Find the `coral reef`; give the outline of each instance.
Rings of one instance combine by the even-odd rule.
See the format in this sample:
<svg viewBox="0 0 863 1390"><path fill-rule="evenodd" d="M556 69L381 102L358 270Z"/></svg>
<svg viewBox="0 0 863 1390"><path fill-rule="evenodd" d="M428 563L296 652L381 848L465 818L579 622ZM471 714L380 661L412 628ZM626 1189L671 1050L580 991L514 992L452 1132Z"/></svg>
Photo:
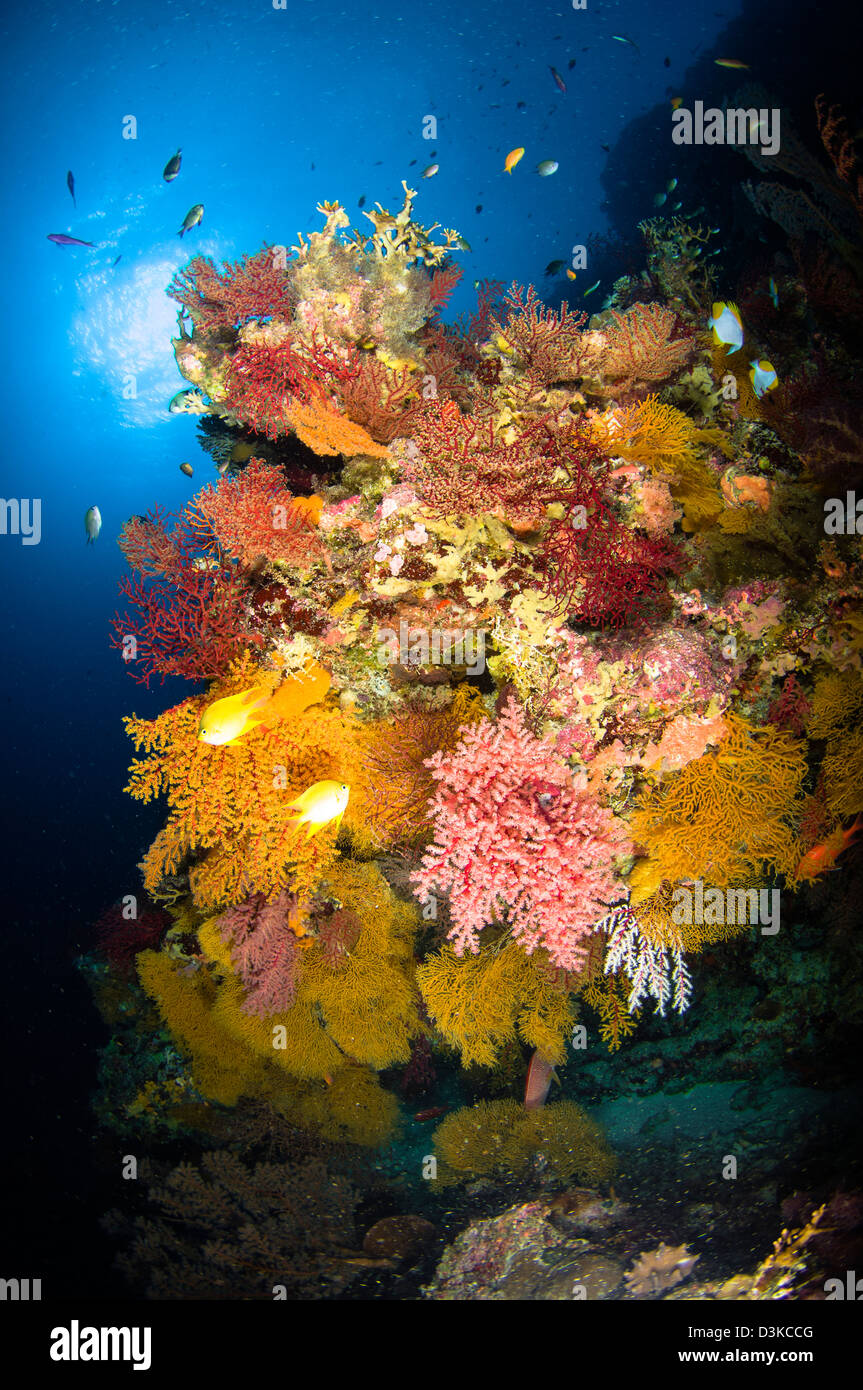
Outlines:
<svg viewBox="0 0 863 1390"><path fill-rule="evenodd" d="M644 1221L602 1245L622 1211L613 1199L565 1185L610 1183L622 1127L608 1138L583 1107L625 1090L633 1103L697 1083L782 1084L823 1046L843 1080L838 1014L859 1027L859 936L850 928L863 798L863 561L850 481L859 453L854 329L836 306L858 279L860 175L839 113L819 102L818 127L834 173L790 136L770 170L798 180L749 190L759 210L792 227L798 248L776 271L792 309L779 325L750 269L737 291L746 319L745 350L731 354L705 332L721 276L705 249L714 232L685 217L642 223L646 267L629 266L597 314L546 305L535 286L480 282L475 312L444 324L463 237L417 222L412 188L394 214L378 202L356 229L339 202L321 203L322 229L222 267L197 256L169 287L181 310L174 350L218 476L175 518L156 510L126 522L119 546L130 567L112 640L136 681L178 675L200 684L157 717L125 719L135 751L126 791L144 805L164 797L167 817L140 865L150 901L133 922L106 916L88 975L113 1037L100 1070L100 1108L120 1133L213 1145L151 1191L156 1218L132 1224L127 1273L162 1298L174 1269L180 1297L265 1297L287 1280L289 1297L337 1296L363 1267L396 1278L428 1257L441 1191L467 1204L517 1191L519 1203L447 1255L429 1297L571 1297L574 1282L599 1298L730 1297L732 1271L704 1273L697 1226ZM301 1146L363 1154L365 1169L397 1174L405 1204L371 1212L366 1243L350 1218L354 1193ZM733 1286L756 1299L800 1287L818 1223L805 1214L758 1273ZM782 896L782 933L760 936L747 914L677 910L702 890L735 904ZM805 231L827 225L845 280L817 263ZM264 1149L285 1126L301 1137L295 1164L269 1163ZM772 354L781 386L758 398L748 364ZM511 1244L519 1232L561 1265L528 1269ZM240 730L210 738L214 708L244 711ZM812 352L810 314L841 336ZM553 1070L565 1095L543 1101ZM298 799L312 830L298 834Z"/></svg>

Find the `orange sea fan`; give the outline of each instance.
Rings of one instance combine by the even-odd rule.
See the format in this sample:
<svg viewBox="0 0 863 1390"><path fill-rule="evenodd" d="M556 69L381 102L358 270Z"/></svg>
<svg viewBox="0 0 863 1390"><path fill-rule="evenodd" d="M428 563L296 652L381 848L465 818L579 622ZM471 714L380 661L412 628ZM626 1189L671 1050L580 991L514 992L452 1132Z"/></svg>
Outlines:
<svg viewBox="0 0 863 1390"><path fill-rule="evenodd" d="M636 303L622 314L611 311L612 324L606 331L606 352L602 365L604 376L615 383L617 389L624 390L665 380L683 367L693 353L693 336L680 334L678 317L673 310L655 303Z"/></svg>
<svg viewBox="0 0 863 1390"><path fill-rule="evenodd" d="M294 399L286 413L291 427L299 439L318 454L329 456L340 454L347 458L362 455L385 459L390 457L389 450L375 441L367 431L336 411L331 409L322 400L310 398L306 403Z"/></svg>

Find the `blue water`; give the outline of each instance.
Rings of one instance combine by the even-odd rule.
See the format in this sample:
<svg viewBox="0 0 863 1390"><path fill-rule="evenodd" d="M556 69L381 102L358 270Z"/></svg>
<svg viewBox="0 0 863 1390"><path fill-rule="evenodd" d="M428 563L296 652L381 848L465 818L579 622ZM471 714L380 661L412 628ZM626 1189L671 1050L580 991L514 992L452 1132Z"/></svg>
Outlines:
<svg viewBox="0 0 863 1390"><path fill-rule="evenodd" d="M2 375L5 420L2 496L40 500L40 543L0 535L3 605L4 903L6 1014L14 1039L7 1110L28 1169L37 1143L82 1164L90 1131L86 1100L99 1028L72 965L102 909L138 883L135 865L162 816L123 797L128 748L119 719L127 711L150 716L189 690L182 682L144 690L133 683L107 638L123 561L114 541L126 518L155 504L178 509L213 470L196 443L194 419L168 415L167 402L182 385L169 343L177 312L164 287L193 253L230 259L270 242L289 244L321 223L315 204L338 198L360 222L359 198L397 208L402 178L418 189L417 216L458 229L472 245L450 313L470 308L474 279L534 281L558 299L567 285L542 278L545 265L597 232L634 236L637 222L652 213L651 196L674 173L687 199L726 211L732 252L734 204L701 178L702 153L670 145L670 97L679 91L719 102L736 77L713 66L715 56L745 56L753 72L804 113L819 90L854 107L857 59L848 17L806 4L626 2L455 3L327 6L317 0L191 5L169 0L73 0L63 5L8 6L1 27L4 216ZM96 503L104 524L97 545L85 546L84 513ZM188 209L201 201L205 220L182 240L176 234ZM523 144L528 153L513 177L501 173L505 152ZM180 177L166 185L161 170L179 145L184 155ZM62 232L96 244L95 249L56 246L47 235ZM43 1193L37 1204L48 1222L67 1204ZM549 157L560 162L554 177L538 178L534 166ZM66 187L67 169L75 174L77 209ZM178 469L185 459L196 468L192 484ZM549 67L555 66L568 88L559 92ZM433 140L422 137L431 116L438 124ZM440 173L419 178L432 161Z"/></svg>

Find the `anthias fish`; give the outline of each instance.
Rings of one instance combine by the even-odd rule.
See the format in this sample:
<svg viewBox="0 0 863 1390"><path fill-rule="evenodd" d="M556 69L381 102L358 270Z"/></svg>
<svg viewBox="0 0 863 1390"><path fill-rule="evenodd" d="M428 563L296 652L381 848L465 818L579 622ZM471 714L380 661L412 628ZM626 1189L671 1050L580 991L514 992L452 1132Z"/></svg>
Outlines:
<svg viewBox="0 0 863 1390"><path fill-rule="evenodd" d="M65 246L80 246L92 248L96 245L88 241L83 240L60 233L56 234L48 234L46 238L58 245Z"/></svg>

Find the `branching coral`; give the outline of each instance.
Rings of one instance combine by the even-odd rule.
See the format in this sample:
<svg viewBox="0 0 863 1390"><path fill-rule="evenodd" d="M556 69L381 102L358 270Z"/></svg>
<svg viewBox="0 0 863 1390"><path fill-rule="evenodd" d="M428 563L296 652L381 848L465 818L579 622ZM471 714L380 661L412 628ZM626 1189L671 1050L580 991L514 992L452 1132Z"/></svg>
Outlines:
<svg viewBox="0 0 863 1390"><path fill-rule="evenodd" d="M574 780L552 752L551 745L534 738L526 729L518 704L511 700L497 724L485 723L466 731L453 754L437 753L429 762L438 785L433 806L435 841L425 852L422 868L412 875L420 901L427 902L433 889L450 892L451 933L457 954L478 951L482 929L494 920L505 921L528 954L542 945L556 966L575 970L585 955L584 939L609 905L622 895L612 867L615 855L624 854L628 841L622 825Z"/></svg>

